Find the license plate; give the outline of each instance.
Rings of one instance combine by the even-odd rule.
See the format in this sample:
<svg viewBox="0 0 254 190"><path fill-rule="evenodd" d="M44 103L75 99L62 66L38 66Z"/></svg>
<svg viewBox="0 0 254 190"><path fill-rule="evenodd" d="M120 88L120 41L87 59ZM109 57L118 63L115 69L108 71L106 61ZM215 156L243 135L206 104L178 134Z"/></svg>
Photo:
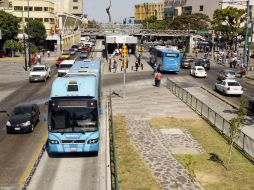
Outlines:
<svg viewBox="0 0 254 190"><path fill-rule="evenodd" d="M71 153L72 152L76 152L77 150L77 148L70 148Z"/></svg>
<svg viewBox="0 0 254 190"><path fill-rule="evenodd" d="M15 128L15 130L20 130L20 128Z"/></svg>

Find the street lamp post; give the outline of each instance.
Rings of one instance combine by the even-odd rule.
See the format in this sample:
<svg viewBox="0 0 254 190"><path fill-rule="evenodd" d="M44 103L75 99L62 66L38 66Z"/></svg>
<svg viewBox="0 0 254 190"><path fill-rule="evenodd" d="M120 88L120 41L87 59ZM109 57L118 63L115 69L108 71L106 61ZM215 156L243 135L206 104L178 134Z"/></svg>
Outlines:
<svg viewBox="0 0 254 190"><path fill-rule="evenodd" d="M29 35L30 31L28 34L28 66L31 67L31 61L30 46L30 33ZM29 0L27 0L27 9L28 13L27 11L28 19L28 23L30 19L29 11L30 7L29 6Z"/></svg>
<svg viewBox="0 0 254 190"><path fill-rule="evenodd" d="M248 37L248 30L249 14L249 2L250 4L249 0L247 2L247 11L246 16L245 20L246 18L245 29L245 39L244 50L244 54L243 63L245 67L246 65L247 71L248 69L248 65L249 67L248 63L247 52L248 40L249 42ZM250 49L248 46L248 51L250 51Z"/></svg>
<svg viewBox="0 0 254 190"><path fill-rule="evenodd" d="M23 36L24 50L25 65L25 69L27 72L27 56L26 51L27 53L26 48L26 42L24 28L25 27L24 24L25 22L23 14L23 6L22 8L22 17L23 27L22 25Z"/></svg>

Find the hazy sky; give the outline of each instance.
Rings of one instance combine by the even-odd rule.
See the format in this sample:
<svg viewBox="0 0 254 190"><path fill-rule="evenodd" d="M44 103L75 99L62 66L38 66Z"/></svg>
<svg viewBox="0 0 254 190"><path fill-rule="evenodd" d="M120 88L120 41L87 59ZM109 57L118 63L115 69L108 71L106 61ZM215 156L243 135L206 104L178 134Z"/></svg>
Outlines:
<svg viewBox="0 0 254 190"><path fill-rule="evenodd" d="M122 21L125 17L134 16L134 5L137 4L148 2L161 2L164 0L111 0L111 7L110 11L112 19L113 22L118 21ZM106 12L106 8L107 8L109 4L109 0L84 0L84 13L88 15L88 19L90 20L94 19L99 22L108 22L108 16Z"/></svg>

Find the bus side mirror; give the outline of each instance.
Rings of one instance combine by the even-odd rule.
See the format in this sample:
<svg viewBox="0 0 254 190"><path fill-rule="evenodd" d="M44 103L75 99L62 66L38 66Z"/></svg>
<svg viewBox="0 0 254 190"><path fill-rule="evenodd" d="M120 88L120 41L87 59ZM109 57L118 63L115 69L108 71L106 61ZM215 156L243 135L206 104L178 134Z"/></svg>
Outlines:
<svg viewBox="0 0 254 190"><path fill-rule="evenodd" d="M48 115L47 114L43 114L43 121L46 121L44 122L48 121Z"/></svg>

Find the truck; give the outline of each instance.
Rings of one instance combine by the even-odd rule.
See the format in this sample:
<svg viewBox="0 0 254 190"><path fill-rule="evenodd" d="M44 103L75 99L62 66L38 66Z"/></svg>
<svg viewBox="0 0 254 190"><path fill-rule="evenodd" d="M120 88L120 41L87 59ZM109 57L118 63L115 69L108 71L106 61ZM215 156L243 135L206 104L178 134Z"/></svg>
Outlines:
<svg viewBox="0 0 254 190"><path fill-rule="evenodd" d="M34 65L30 71L29 76L29 82L38 81L43 81L47 82L46 81L50 76L50 72L51 72L50 68L45 65L43 65L37 64L39 65Z"/></svg>

